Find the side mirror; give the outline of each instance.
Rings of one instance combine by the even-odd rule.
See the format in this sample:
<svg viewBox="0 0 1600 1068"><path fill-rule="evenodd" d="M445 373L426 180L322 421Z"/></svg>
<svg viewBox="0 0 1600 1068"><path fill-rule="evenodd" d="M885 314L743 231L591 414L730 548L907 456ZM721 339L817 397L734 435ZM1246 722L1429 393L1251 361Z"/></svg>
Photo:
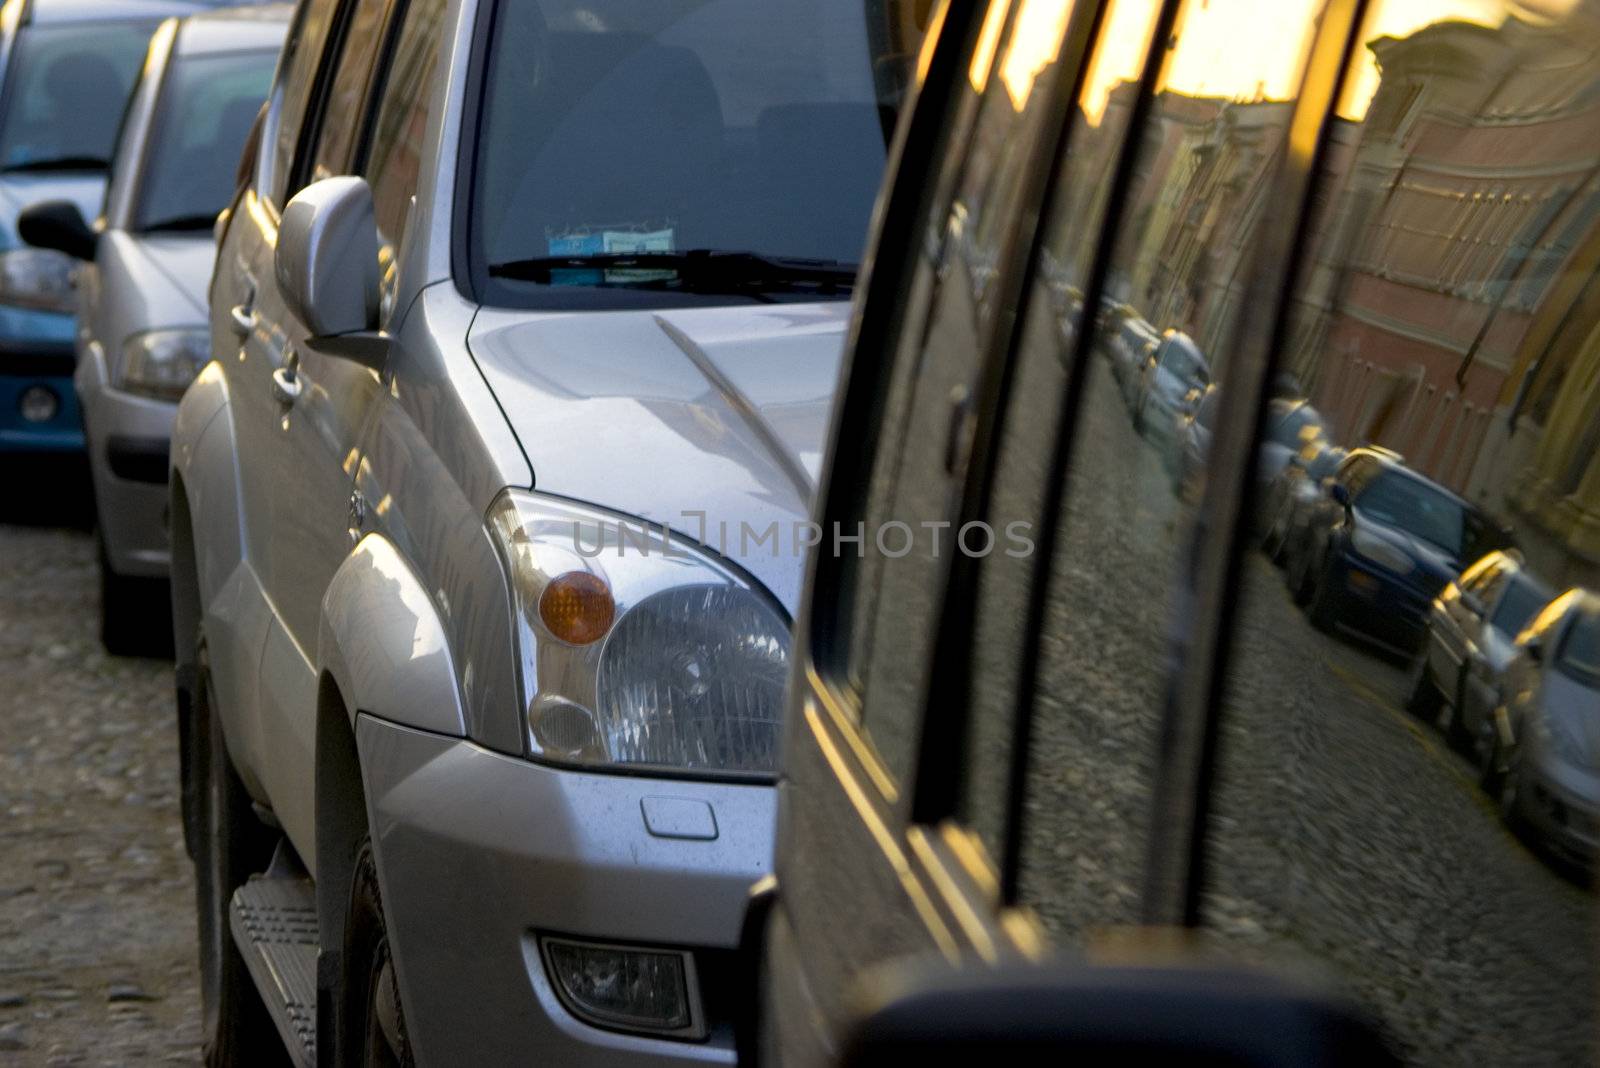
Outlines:
<svg viewBox="0 0 1600 1068"><path fill-rule="evenodd" d="M379 251L372 192L364 178L346 176L327 179L306 187L287 204L280 222L274 269L279 289L290 311L306 326L313 339L333 342L316 347L342 355L354 355L362 337L377 329L380 302Z"/></svg>
<svg viewBox="0 0 1600 1068"><path fill-rule="evenodd" d="M50 200L31 205L19 215L17 227L19 237L28 244L39 248L57 250L79 261L92 261L95 257L98 244L98 234L86 221L76 204L67 200Z"/></svg>
<svg viewBox="0 0 1600 1068"><path fill-rule="evenodd" d="M840 1064L846 1068L897 1064L983 1062L1033 1066L1084 1063L1247 1065L1263 1068L1333 1068L1340 1065L1394 1066L1401 1063L1358 1009L1318 990L1241 970L1194 966L1142 967L1043 966L1021 965L990 971L949 974L933 981L885 982L887 996L862 1019L845 1041Z"/></svg>
<svg viewBox="0 0 1600 1068"><path fill-rule="evenodd" d="M1328 484L1328 496L1336 503L1342 507L1346 508L1350 507L1351 499L1348 487L1338 481L1333 481Z"/></svg>

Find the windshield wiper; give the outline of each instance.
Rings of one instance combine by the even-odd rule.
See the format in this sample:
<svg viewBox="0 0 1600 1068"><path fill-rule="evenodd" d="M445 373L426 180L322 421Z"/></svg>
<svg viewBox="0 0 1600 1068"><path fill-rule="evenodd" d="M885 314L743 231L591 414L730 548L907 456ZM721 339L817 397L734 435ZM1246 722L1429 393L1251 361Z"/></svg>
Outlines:
<svg viewBox="0 0 1600 1068"><path fill-rule="evenodd" d="M106 159L88 156L63 156L31 160L8 164L0 168L0 173L67 172L83 172L108 171L110 164Z"/></svg>
<svg viewBox="0 0 1600 1068"><path fill-rule="evenodd" d="M217 218L216 214L207 215L195 214L193 215L179 216L157 221L142 227L142 232L147 233L207 231L214 229Z"/></svg>
<svg viewBox="0 0 1600 1068"><path fill-rule="evenodd" d="M699 249L680 252L637 252L538 257L495 264L488 267L489 276L546 284L560 280L559 272L578 271L619 272L601 284L637 287L672 287L698 292L733 292L814 287L825 293L851 289L858 265L841 261L769 256L751 252ZM671 272L667 277L653 277L654 272ZM629 277L625 272L639 272L638 277Z"/></svg>

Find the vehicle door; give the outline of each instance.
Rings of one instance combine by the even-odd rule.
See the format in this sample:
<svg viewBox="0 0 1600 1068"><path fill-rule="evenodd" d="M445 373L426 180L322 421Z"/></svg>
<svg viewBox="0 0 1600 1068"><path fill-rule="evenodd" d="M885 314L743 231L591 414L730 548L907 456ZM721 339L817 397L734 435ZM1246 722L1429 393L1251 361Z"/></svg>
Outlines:
<svg viewBox="0 0 1600 1068"><path fill-rule="evenodd" d="M1004 992L894 1002L928 976L1016 977L1051 953L1126 956L1161 941L1151 927L1191 925L1190 914L1203 702L1215 678L1208 631L1182 637L1199 610L1221 614L1233 591L1196 592L1201 559L1221 570L1230 539L1207 536L1171 493L1160 459L1136 434L1088 323L1064 313L1046 280L1061 277L1094 309L1110 277L1140 279L1154 266L1139 206L1152 196L1144 130L1130 127L1180 70L1264 13L1231 8L1191 37L1176 32L1176 4L993 3L972 38L947 25L908 126L853 340L855 353L889 353L888 359L854 362L835 428L850 428L848 448L835 444L819 515L824 529L802 618L779 817L775 888L758 900L770 910L761 995L761 1064L906 1063L905 1054L1006 1049L1008 1024L1049 1040L1085 1036L1068 979L1038 971L1023 1009ZM941 273L907 236L945 228L953 199L965 203L966 234L991 232L984 209L1015 211L1023 233L984 259L1000 266L989 291L967 292L960 256ZM1279 48L1263 49L1240 76L1294 86L1313 33L1298 25ZM970 147L922 190L912 184L930 115L942 109L949 142ZM1047 165L1047 187L979 198L967 190L985 154L994 173ZM1239 276L1235 299L1200 317L1224 340L1239 294L1285 273L1285 243ZM1222 479L1207 479L1206 502L1228 489L1235 523L1255 443L1233 436ZM1264 343L1234 356L1252 401L1265 393ZM1146 1001L1124 1021L1132 1035L1162 1033L1171 1017ZM895 1035L851 1033L856 1009L892 1001L877 1020ZM944 557L895 527L946 532ZM830 541L835 530L860 535L863 554ZM1240 424L1238 404L1219 412L1218 434ZM1293 230L1271 211L1260 213L1265 234ZM1332 77L1323 71L1319 102L1332 100ZM1242 1035L1269 1032L1232 1016ZM1344 43L1336 18L1319 31ZM1195 1050L1173 1035L1171 1054ZM1027 128L1042 113L1048 135Z"/></svg>
<svg viewBox="0 0 1600 1068"><path fill-rule="evenodd" d="M281 820L302 850L311 843L316 693L315 657L323 592L349 551L355 462L364 424L382 388L378 369L327 352L289 307L273 272L260 278L254 309L262 362L270 368L267 418L276 478L265 488L276 564L264 578L273 614L262 649L259 700L264 727L275 734L275 745L302 755L268 762L264 770ZM287 188L297 192L318 178L351 172L374 118L390 48L388 25L396 3L347 0L335 14L307 108Z"/></svg>
<svg viewBox="0 0 1600 1068"><path fill-rule="evenodd" d="M267 730L259 711L259 666L264 639L276 616L269 592L300 565L278 533L276 486L297 476L284 445L283 406L273 381L288 356L282 323L257 305L272 300L278 223L284 206L297 189L291 180L312 89L342 0L302 0L294 15L265 112L253 176L241 192L221 234L210 294L212 348L226 381L241 510L242 567L237 570L237 589L216 592L206 620L206 639L222 707L230 710L228 746L236 762L248 772L280 774L290 761L262 759L269 738L278 739L276 730ZM290 782L262 783L271 797L296 797Z"/></svg>

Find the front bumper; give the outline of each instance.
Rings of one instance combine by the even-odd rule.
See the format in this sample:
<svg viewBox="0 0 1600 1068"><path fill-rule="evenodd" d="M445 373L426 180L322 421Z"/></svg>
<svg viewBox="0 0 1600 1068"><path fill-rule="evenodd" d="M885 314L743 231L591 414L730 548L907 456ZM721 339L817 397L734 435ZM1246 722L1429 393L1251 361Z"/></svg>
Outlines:
<svg viewBox="0 0 1600 1068"><path fill-rule="evenodd" d="M71 343L42 341L37 343L0 341L0 452L65 453L79 452L85 447L80 415L73 387L74 356ZM47 390L55 399L58 407L50 418L38 421L24 418L21 411L24 394L37 389Z"/></svg>
<svg viewBox="0 0 1600 1068"><path fill-rule="evenodd" d="M1593 870L1600 855L1600 806L1594 798L1595 782L1570 782L1566 780L1582 775L1535 762L1524 771L1516 799L1516 815L1541 845L1571 863Z"/></svg>
<svg viewBox="0 0 1600 1068"><path fill-rule="evenodd" d="M1426 634L1429 608L1434 598L1398 579L1390 573L1347 551L1336 556L1330 566L1330 590L1336 593L1338 606L1337 621L1342 628L1368 640L1409 655L1418 651Z"/></svg>
<svg viewBox="0 0 1600 1068"><path fill-rule="evenodd" d="M571 1066L733 1064L732 1026L721 1009L735 992L716 989L718 975L729 975L751 884L771 870L775 791L767 786L705 783L557 769L496 753L470 742L406 728L363 715L356 726L382 893L409 1035L421 1064L538 1062ZM611 943L692 949L711 1035L702 1042L682 1041L604 1030L581 1021L562 1005L546 973L537 942L540 933ZM715 838L665 837L645 825L644 803L664 797L713 814Z"/></svg>
<svg viewBox="0 0 1600 1068"><path fill-rule="evenodd" d="M165 577L171 568L167 518L168 498L168 457L177 404L132 394L110 387L102 361L91 352L82 357L74 379L82 411L99 522L111 570L120 575Z"/></svg>

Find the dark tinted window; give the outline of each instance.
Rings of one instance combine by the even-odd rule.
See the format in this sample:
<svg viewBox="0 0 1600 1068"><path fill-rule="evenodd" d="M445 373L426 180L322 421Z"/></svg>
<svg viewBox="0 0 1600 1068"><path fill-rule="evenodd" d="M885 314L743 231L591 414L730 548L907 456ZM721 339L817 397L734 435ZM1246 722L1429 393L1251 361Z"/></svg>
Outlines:
<svg viewBox="0 0 1600 1068"><path fill-rule="evenodd" d="M302 0L279 63L279 72L273 88L272 114L267 131L271 144L264 194L281 208L299 190L288 187L310 98L340 0Z"/></svg>
<svg viewBox="0 0 1600 1068"><path fill-rule="evenodd" d="M404 9L403 0L368 0L355 5L344 33L338 64L320 115L316 146L313 152L308 181L313 182L347 172L368 114L367 93L385 43L385 35L391 11Z"/></svg>
<svg viewBox="0 0 1600 1068"><path fill-rule="evenodd" d="M855 263L861 254L895 116L899 79L885 79L875 26L892 22L900 3L853 0L766 4L719 0L693 5L641 4L628 0L520 0L501 4L485 94L472 225L474 260L485 267L554 256L717 249ZM660 285L660 279L627 272L566 271L548 280L558 301L575 286ZM497 286L497 300L534 300L542 282L524 281Z"/></svg>
<svg viewBox="0 0 1600 1068"><path fill-rule="evenodd" d="M1578 616L1564 640L1560 652L1559 663L1564 671L1591 686L1600 686L1600 615L1584 613Z"/></svg>
<svg viewBox="0 0 1600 1068"><path fill-rule="evenodd" d="M234 192L234 179L245 140L269 88L277 58L275 51L178 58L169 69L154 130L145 148L144 170L139 183L135 228L149 230L175 227L206 229Z"/></svg>
<svg viewBox="0 0 1600 1068"><path fill-rule="evenodd" d="M1491 621L1492 625L1506 635L1516 636L1551 599L1549 591L1520 575L1513 579L1495 609Z"/></svg>
<svg viewBox="0 0 1600 1068"><path fill-rule="evenodd" d="M47 169L58 166L73 169L108 164L126 102L138 76L155 24L110 23L69 26L30 26L19 31L4 90L4 115L0 125L0 170Z"/></svg>

